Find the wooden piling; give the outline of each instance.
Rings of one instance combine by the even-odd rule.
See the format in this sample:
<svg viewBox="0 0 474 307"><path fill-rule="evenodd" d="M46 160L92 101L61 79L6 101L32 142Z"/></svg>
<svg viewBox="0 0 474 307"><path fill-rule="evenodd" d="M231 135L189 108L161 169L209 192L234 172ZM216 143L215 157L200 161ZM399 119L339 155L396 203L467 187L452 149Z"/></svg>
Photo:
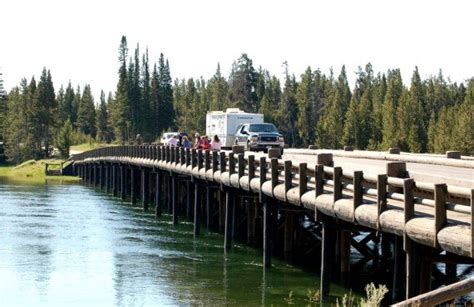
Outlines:
<svg viewBox="0 0 474 307"><path fill-rule="evenodd" d="M175 227L178 223L178 180L177 176L173 175L169 177L171 177L171 183L172 185L171 190L172 196L171 194L172 200L172 216L173 224Z"/></svg>
<svg viewBox="0 0 474 307"><path fill-rule="evenodd" d="M155 215L156 217L160 217L162 214L162 188L161 183L162 183L161 179L162 177L159 171L158 170L155 174Z"/></svg>
<svg viewBox="0 0 474 307"><path fill-rule="evenodd" d="M201 209L201 193L198 181L195 177L194 182L195 191L194 206L194 235L195 237L200 235L200 223L201 213L200 215Z"/></svg>
<svg viewBox="0 0 474 307"><path fill-rule="evenodd" d="M138 185L136 176L137 172L132 166L130 169L131 176L130 174L130 183L131 201L132 205L136 204L137 200Z"/></svg>
<svg viewBox="0 0 474 307"><path fill-rule="evenodd" d="M234 203L235 200L232 189L229 188L226 192L225 213L225 227L224 248L226 251L231 249L232 245L233 218L234 208L233 208L235 204Z"/></svg>
<svg viewBox="0 0 474 307"><path fill-rule="evenodd" d="M264 196L262 200L263 206L263 264L264 268L271 268L271 248L272 244L271 240L272 236L272 230L271 207L271 201L268 197Z"/></svg>
<svg viewBox="0 0 474 307"><path fill-rule="evenodd" d="M149 199L149 179L147 171L144 169L142 169L141 172L141 196L143 208L144 211L148 211Z"/></svg>
<svg viewBox="0 0 474 307"><path fill-rule="evenodd" d="M326 301L329 296L330 286L330 279L334 254L334 238L335 240L334 232L327 217L325 217L322 223L322 239L321 256L320 291L322 299Z"/></svg>

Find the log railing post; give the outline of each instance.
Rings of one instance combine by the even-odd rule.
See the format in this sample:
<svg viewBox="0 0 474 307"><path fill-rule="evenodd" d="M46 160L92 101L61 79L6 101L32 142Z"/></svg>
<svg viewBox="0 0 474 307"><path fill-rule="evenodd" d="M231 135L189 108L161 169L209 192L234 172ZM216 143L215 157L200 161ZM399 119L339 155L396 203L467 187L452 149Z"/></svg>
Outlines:
<svg viewBox="0 0 474 307"><path fill-rule="evenodd" d="M354 171L353 176L353 186L354 190L353 193L353 206L352 210L353 214L353 221L355 224L355 211L360 204L361 206L363 199L363 184L362 186L363 172L361 171Z"/></svg>
<svg viewBox="0 0 474 307"><path fill-rule="evenodd" d="M299 166L299 184L298 182L299 188L299 204L301 207L301 198L303 195L303 194L307 192L307 186L308 182L307 175L307 163L300 163Z"/></svg>
<svg viewBox="0 0 474 307"><path fill-rule="evenodd" d="M406 287L405 294L407 299L415 295L415 284L416 280L415 267L415 253L413 243L405 231L404 230L403 246L406 253L406 278L405 283ZM404 180L403 184L404 200L404 216L405 224L414 217L414 195L413 191L414 187L414 180L410 178Z"/></svg>
<svg viewBox="0 0 474 307"><path fill-rule="evenodd" d="M446 225L447 221L447 210L446 206L447 190L447 184L434 184L434 190L435 212L434 217L435 221L434 226L434 234L435 238L433 247L438 247L437 239L437 235L440 230Z"/></svg>
<svg viewBox="0 0 474 307"><path fill-rule="evenodd" d="M316 198L324 193L324 165L318 164L315 167L315 198ZM318 211L316 205L314 209L315 213L315 220L319 222L323 221L322 220L322 213Z"/></svg>
<svg viewBox="0 0 474 307"><path fill-rule="evenodd" d="M342 168L340 167L334 167L333 170L333 182L334 186L333 203L342 198Z"/></svg>
<svg viewBox="0 0 474 307"><path fill-rule="evenodd" d="M377 177L377 228L379 231L380 227L380 214L386 210L387 204L387 175L383 174L379 174Z"/></svg>

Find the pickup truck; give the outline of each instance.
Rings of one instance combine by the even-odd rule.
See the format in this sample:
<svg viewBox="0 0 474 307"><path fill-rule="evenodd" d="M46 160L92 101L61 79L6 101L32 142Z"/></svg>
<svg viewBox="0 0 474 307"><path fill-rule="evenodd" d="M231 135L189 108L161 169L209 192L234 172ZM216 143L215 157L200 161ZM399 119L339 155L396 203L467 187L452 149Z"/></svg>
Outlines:
<svg viewBox="0 0 474 307"><path fill-rule="evenodd" d="M235 145L243 145L248 150L254 151L258 151L262 150L265 152L270 148L280 148L283 154L284 143L284 139L273 124L268 123L248 124L248 123L239 126L236 133L235 138L236 136Z"/></svg>

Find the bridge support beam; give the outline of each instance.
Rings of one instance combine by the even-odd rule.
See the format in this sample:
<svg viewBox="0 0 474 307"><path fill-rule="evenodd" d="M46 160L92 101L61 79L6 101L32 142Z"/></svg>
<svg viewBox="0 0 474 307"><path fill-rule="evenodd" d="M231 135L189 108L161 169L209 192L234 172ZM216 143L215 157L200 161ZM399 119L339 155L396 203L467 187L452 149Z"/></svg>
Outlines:
<svg viewBox="0 0 474 307"><path fill-rule="evenodd" d="M117 175L117 167L114 163L112 166L112 172L111 170L112 176L112 194L115 198L118 195L117 190L117 182L118 184Z"/></svg>
<svg viewBox="0 0 474 307"><path fill-rule="evenodd" d="M392 303L398 302L404 299L404 291L403 287L404 285L405 267L405 259L403 247L403 237L395 236L394 243L394 265L393 282L392 289L391 294L392 292Z"/></svg>
<svg viewBox="0 0 474 307"><path fill-rule="evenodd" d="M124 166L120 166L120 195L122 200L125 200L126 198L126 190L127 180L126 173L126 169Z"/></svg>
<svg viewBox="0 0 474 307"><path fill-rule="evenodd" d="M155 217L161 217L162 213L162 181L162 177L160 171L155 172Z"/></svg>
<svg viewBox="0 0 474 307"><path fill-rule="evenodd" d="M246 204L247 216L247 242L250 246L254 246L255 244L255 239L256 225L255 221L256 217L256 206L255 202L253 198L246 198L245 200Z"/></svg>
<svg viewBox="0 0 474 307"><path fill-rule="evenodd" d="M195 192L194 203L194 235L195 237L200 235L201 211L201 192L199 188L199 183L197 179L194 179Z"/></svg>
<svg viewBox="0 0 474 307"><path fill-rule="evenodd" d="M233 218L235 211L234 212L235 202L235 197L234 193L231 188L226 191L225 215L225 227L224 234L225 232L224 243L224 248L226 251L231 249L232 245L233 230L233 226L234 218Z"/></svg>
<svg viewBox="0 0 474 307"><path fill-rule="evenodd" d="M325 300L328 298L330 289L330 279L334 257L335 248L334 244L335 238L334 232L327 217L324 217L322 224L322 236L321 259L321 268L320 279L321 277L320 286L320 291L322 299Z"/></svg>
<svg viewBox="0 0 474 307"><path fill-rule="evenodd" d="M141 197L143 208L144 211L148 211L149 199L149 180L148 171L143 168L141 171Z"/></svg>
<svg viewBox="0 0 474 307"><path fill-rule="evenodd" d="M130 184L131 198L131 202L132 204L136 204L137 200L138 185L137 178L137 173L138 171L134 168L133 167L129 169L131 174L130 177Z"/></svg>
<svg viewBox="0 0 474 307"><path fill-rule="evenodd" d="M104 180L105 180L104 184L105 188L105 192L108 194L110 190L111 181L110 178L110 166L108 164L104 164L103 168L104 168L105 173L105 177Z"/></svg>
<svg viewBox="0 0 474 307"><path fill-rule="evenodd" d="M272 230L273 226L272 219L272 200L269 198L264 196L262 197L263 205L263 264L264 268L271 268L271 261L272 239Z"/></svg>
<svg viewBox="0 0 474 307"><path fill-rule="evenodd" d="M178 188L179 190L178 183L178 178L176 175L172 175L171 177L170 175L171 181L171 190L172 196L171 194L172 200L172 214L173 224L174 226L178 225Z"/></svg>
<svg viewBox="0 0 474 307"><path fill-rule="evenodd" d="M186 217L188 221L192 221L193 217L193 209L192 200L194 199L193 190L193 186L191 180L187 180L186 183Z"/></svg>

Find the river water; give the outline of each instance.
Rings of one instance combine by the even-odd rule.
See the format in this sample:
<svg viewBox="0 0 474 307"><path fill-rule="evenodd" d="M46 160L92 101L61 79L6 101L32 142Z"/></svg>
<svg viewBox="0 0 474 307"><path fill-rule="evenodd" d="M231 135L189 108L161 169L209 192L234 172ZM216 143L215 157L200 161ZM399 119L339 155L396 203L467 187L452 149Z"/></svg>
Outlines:
<svg viewBox="0 0 474 307"><path fill-rule="evenodd" d="M294 303L298 305L307 304L306 295L308 289L318 289L318 276L275 259L271 270L265 271L261 265L262 252L238 243L227 255L223 251L223 235L204 231L199 238L193 239L192 224L181 221L179 226L173 227L169 216L158 219L136 207L93 189L79 184L30 184L10 182L0 178L0 306L138 306L199 305L269 306L286 304L284 299L292 289ZM332 292L341 293L345 291L332 284Z"/></svg>

